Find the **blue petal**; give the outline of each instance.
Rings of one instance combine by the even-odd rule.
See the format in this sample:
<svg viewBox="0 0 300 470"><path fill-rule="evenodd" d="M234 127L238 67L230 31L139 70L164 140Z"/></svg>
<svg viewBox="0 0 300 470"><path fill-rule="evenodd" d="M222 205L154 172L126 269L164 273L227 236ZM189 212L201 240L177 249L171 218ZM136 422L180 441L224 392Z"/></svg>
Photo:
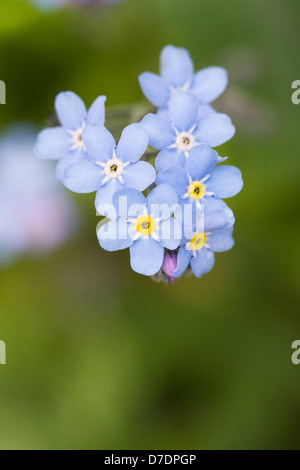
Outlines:
<svg viewBox="0 0 300 470"><path fill-rule="evenodd" d="M106 96L99 96L93 103L89 109L87 117L87 124L90 125L98 125L103 126L105 122L105 103L107 99Z"/></svg>
<svg viewBox="0 0 300 470"><path fill-rule="evenodd" d="M64 185L70 190L77 193L90 193L98 190L105 175L103 169L94 163L86 159L78 163L73 164L66 169L63 181Z"/></svg>
<svg viewBox="0 0 300 470"><path fill-rule="evenodd" d="M45 159L52 159L56 160L61 158L65 156L72 147L72 139L70 135L66 130L61 127L56 127L43 130L38 135L36 144L34 150L35 154L39 157Z"/></svg>
<svg viewBox="0 0 300 470"><path fill-rule="evenodd" d="M205 233L209 233L213 232L217 230L223 229L228 227L228 222L222 211L216 211L218 210L208 213L204 213L204 229Z"/></svg>
<svg viewBox="0 0 300 470"><path fill-rule="evenodd" d="M99 242L102 248L106 250L111 252L125 249L130 247L133 242L128 232L128 223L121 219L115 219L102 226L98 231L98 236Z"/></svg>
<svg viewBox="0 0 300 470"><path fill-rule="evenodd" d="M199 180L210 174L212 170L216 164L219 160L219 156L217 152L211 149L205 144L201 144L193 149L190 153L186 163L186 171L191 177L194 181Z"/></svg>
<svg viewBox="0 0 300 470"><path fill-rule="evenodd" d="M173 273L174 278L178 278L185 272L189 265L192 255L192 251L188 250L187 251L183 245L179 250L177 260L177 267L175 271Z"/></svg>
<svg viewBox="0 0 300 470"><path fill-rule="evenodd" d="M120 181L116 179L111 179L102 187L97 192L95 204L98 214L102 215L111 219L115 219L117 216L116 209L113 203L113 198L116 193L117 192L122 189L122 185Z"/></svg>
<svg viewBox="0 0 300 470"><path fill-rule="evenodd" d="M213 107L208 104L201 104L203 103L199 104L198 113L198 120L199 120L208 115L212 114L216 114L217 112Z"/></svg>
<svg viewBox="0 0 300 470"><path fill-rule="evenodd" d="M171 122L175 125L176 129L181 132L190 131L194 127L198 120L198 110L199 106L198 101L195 95L181 91L177 91L177 92L173 94L170 101L169 110L169 114Z"/></svg>
<svg viewBox="0 0 300 470"><path fill-rule="evenodd" d="M127 187L136 189L140 191L143 191L156 181L156 172L151 164L143 161L139 162L135 163L128 166L124 169L123 176L124 182Z"/></svg>
<svg viewBox="0 0 300 470"><path fill-rule="evenodd" d="M147 204L149 213L155 218L162 218L167 219L173 214L178 203L178 197L175 190L169 185L165 184L162 184L155 187L151 192L147 198Z"/></svg>
<svg viewBox="0 0 300 470"><path fill-rule="evenodd" d="M174 218L170 218L162 221L159 226L159 237L161 245L170 250L176 250L180 243L182 238L182 232L180 224Z"/></svg>
<svg viewBox="0 0 300 470"><path fill-rule="evenodd" d="M191 263L191 267L194 274L197 278L199 278L203 275L209 272L213 269L215 262L215 260L214 253L210 250L204 248L198 252L196 257L192 258Z"/></svg>
<svg viewBox="0 0 300 470"><path fill-rule="evenodd" d="M156 169L159 172L165 171L171 167L175 166L179 166L184 167L186 163L186 158L184 153L180 151L175 148L167 148L163 150L157 155L155 163Z"/></svg>
<svg viewBox="0 0 300 470"><path fill-rule="evenodd" d="M210 103L218 98L225 90L228 84L228 75L225 69L218 67L210 67L200 71L195 74L192 86L190 91L196 95L200 102L205 103Z"/></svg>
<svg viewBox="0 0 300 470"><path fill-rule="evenodd" d="M144 208L147 204L147 200L141 192L135 189L130 188L126 188L119 191L114 195L113 199L113 203L116 209L116 214L121 217L125 219L129 217L135 217L139 214L143 213Z"/></svg>
<svg viewBox="0 0 300 470"><path fill-rule="evenodd" d="M139 76L139 82L142 90L147 99L156 107L161 107L167 104L170 96L170 90L164 79L158 75L149 72L145 72Z"/></svg>
<svg viewBox="0 0 300 470"><path fill-rule="evenodd" d="M175 190L178 196L182 196L186 194L188 189L189 184L189 180L186 171L182 167L174 166L169 168L169 169L159 173L157 176L157 185L162 184L168 184L172 186Z"/></svg>
<svg viewBox="0 0 300 470"><path fill-rule="evenodd" d="M167 146L173 144L175 141L175 133L169 120L167 120L157 115L152 114L148 114L142 119L141 124L145 130L149 137L149 144L153 147L157 149L162 149Z"/></svg>
<svg viewBox="0 0 300 470"><path fill-rule="evenodd" d="M83 131L82 136L87 152L89 156L101 162L105 162L113 157L113 150L116 146L116 142L110 132L103 126L87 126Z"/></svg>
<svg viewBox="0 0 300 470"><path fill-rule="evenodd" d="M220 166L214 169L206 185L208 191L214 192L217 197L222 198L227 198L232 197L239 193L243 186L243 181L241 172L237 167L231 166L223 165L225 166Z"/></svg>
<svg viewBox="0 0 300 470"><path fill-rule="evenodd" d="M68 153L66 156L59 160L59 161L56 167L56 177L59 181L63 182L64 177L66 169L71 165L75 163L77 163L85 158L85 152L80 149Z"/></svg>
<svg viewBox="0 0 300 470"><path fill-rule="evenodd" d="M232 211L223 200L218 198L212 197L204 197L202 201L202 202L204 206L205 214L209 214L211 212L217 211L221 211L223 215L226 219L228 223L228 228L233 226L235 222L235 218L233 213Z"/></svg>
<svg viewBox="0 0 300 470"><path fill-rule="evenodd" d="M118 143L116 152L118 157L122 159L125 162L134 162L138 161L145 152L147 148L149 143L149 139L148 135L144 129L141 124L131 124L123 130L119 143Z"/></svg>
<svg viewBox="0 0 300 470"><path fill-rule="evenodd" d="M69 130L76 130L82 127L87 115L87 111L84 103L81 98L72 92L62 92L56 97L55 104L56 111L60 122L62 126Z"/></svg>
<svg viewBox="0 0 300 470"><path fill-rule="evenodd" d="M195 131L195 133L200 141L206 144L211 147L216 147L230 140L234 136L235 132L235 128L232 123L230 118L226 115L217 113L215 114L208 115L201 119Z"/></svg>
<svg viewBox="0 0 300 470"><path fill-rule="evenodd" d="M232 236L233 230L231 227L230 229L218 230L209 236L207 243L211 248L213 251L218 252L222 252L230 250L234 245L234 240Z"/></svg>
<svg viewBox="0 0 300 470"><path fill-rule="evenodd" d="M163 263L164 255L164 249L159 243L149 237L148 239L139 239L131 246L130 250L131 266L134 271L140 274L147 276L152 276L158 273Z"/></svg>
<svg viewBox="0 0 300 470"><path fill-rule="evenodd" d="M185 85L191 81L193 76L194 68L193 63L187 50L169 45L164 48L161 54L160 62L161 74L168 82L176 87L181 87Z"/></svg>

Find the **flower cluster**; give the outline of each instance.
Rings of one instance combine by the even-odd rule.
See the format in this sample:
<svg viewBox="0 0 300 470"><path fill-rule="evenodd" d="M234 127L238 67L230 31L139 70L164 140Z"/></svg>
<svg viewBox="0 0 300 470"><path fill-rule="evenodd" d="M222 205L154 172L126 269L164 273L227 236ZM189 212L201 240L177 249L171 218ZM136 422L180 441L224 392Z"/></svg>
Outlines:
<svg viewBox="0 0 300 470"><path fill-rule="evenodd" d="M88 111L80 98L72 92L65 92L58 95L55 105L61 126L43 131L38 136L35 151L39 157L59 160L56 171L57 177L71 191L79 193L96 192L96 208L99 214L105 217L100 224L98 236L100 246L109 252L130 248L131 267L135 272L148 276L158 276L170 282L192 271L197 278L210 271L214 265L214 253L231 249L234 243L232 236L235 219L231 210L223 200L235 195L242 189L243 183L240 170L230 165L219 165L227 159L221 158L214 149L231 139L235 133L235 129L229 117L214 110L210 104L225 90L228 80L226 71L218 67L211 67L196 73L188 51L168 45L161 53L161 74L143 73L139 78L142 90L151 103L158 107L157 114L147 114L139 123L130 125L124 129L118 144L105 126L105 96L99 96ZM155 168L147 160L149 145L155 153Z"/></svg>

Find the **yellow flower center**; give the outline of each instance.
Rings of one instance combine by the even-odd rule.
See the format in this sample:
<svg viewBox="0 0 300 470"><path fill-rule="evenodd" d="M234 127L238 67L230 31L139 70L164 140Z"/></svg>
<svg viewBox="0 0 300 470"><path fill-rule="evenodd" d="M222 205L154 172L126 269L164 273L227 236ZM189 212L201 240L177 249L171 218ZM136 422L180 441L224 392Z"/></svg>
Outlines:
<svg viewBox="0 0 300 470"><path fill-rule="evenodd" d="M189 244L190 249L194 251L198 251L202 249L205 244L207 240L207 237L205 233L199 233L192 238Z"/></svg>
<svg viewBox="0 0 300 470"><path fill-rule="evenodd" d="M198 200L202 199L205 195L206 189L203 183L199 181L197 181L190 184L188 192L189 192L189 196L193 199Z"/></svg>
<svg viewBox="0 0 300 470"><path fill-rule="evenodd" d="M136 230L142 234L143 235L149 235L155 230L156 226L156 224L153 218L149 216L142 216L137 220L136 229Z"/></svg>

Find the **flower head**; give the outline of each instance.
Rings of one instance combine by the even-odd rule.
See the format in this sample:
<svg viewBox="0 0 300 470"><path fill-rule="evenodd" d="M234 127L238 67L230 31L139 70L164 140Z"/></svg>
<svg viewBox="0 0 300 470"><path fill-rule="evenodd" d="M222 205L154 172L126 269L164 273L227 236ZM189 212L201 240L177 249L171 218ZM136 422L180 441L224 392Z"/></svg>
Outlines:
<svg viewBox="0 0 300 470"><path fill-rule="evenodd" d="M240 170L236 167L224 165L216 166L220 159L216 151L212 150L208 146L201 144L192 150L189 158L186 163L185 169L179 166L174 166L157 174L157 184L166 183L171 185L176 191L179 198L179 204L184 205L189 204L193 204L193 223L196 223L196 216L204 210L206 214L217 210L222 211L228 222L232 226L235 220L232 212L221 198L227 198L235 196L243 188L243 182Z"/></svg>
<svg viewBox="0 0 300 470"><path fill-rule="evenodd" d="M233 228L228 227L228 222L221 212L217 211L205 216L201 223L197 225L195 230L190 232L190 236L182 241L178 254L177 263L177 267L173 273L174 278L179 278L187 269L189 264L195 276L199 278L210 271L213 267L215 262L214 252L221 252L230 250L234 246L234 241L232 237Z"/></svg>
<svg viewBox="0 0 300 470"><path fill-rule="evenodd" d="M216 113L208 115L200 119L198 118L199 104L195 95L181 91L177 91L171 98L167 119L158 115L150 114L144 117L141 123L149 136L149 142L152 147L161 150L156 160L156 167L157 171L161 171L165 170L171 166L178 165L184 167L187 160L192 150L202 144L205 144L213 148L218 146L226 142L232 138L235 133L235 128L227 115Z"/></svg>
<svg viewBox="0 0 300 470"><path fill-rule="evenodd" d="M96 202L97 211L102 215L104 206L111 206L113 201L112 198L115 193L123 188L128 187L143 191L156 180L156 172L152 165L143 161L139 161L146 150L148 146L148 136L140 124L132 124L124 129L120 140L117 144L110 132L103 126L88 126L84 129L82 137L87 152L89 157L71 165L66 171L63 182L68 189L78 193L87 193L97 191Z"/></svg>
<svg viewBox="0 0 300 470"><path fill-rule="evenodd" d="M115 211L114 219L102 226L98 232L98 237L101 247L108 251L115 251L130 248L131 266L135 272L148 276L152 276L158 273L163 265L165 248L169 250L176 250L180 243L182 238L182 234L180 224L173 216L178 200L176 193L173 188L167 185L159 185L145 198L141 192L133 189L125 189L117 192L113 198L113 203Z"/></svg>
<svg viewBox="0 0 300 470"><path fill-rule="evenodd" d="M106 96L99 96L92 105L88 112L84 103L79 96L72 92L62 92L56 97L55 104L56 112L61 125L58 127L45 129L39 133L35 147L35 152L38 157L45 159L59 160L56 171L57 178L61 181L63 180L66 168L72 164L88 157L82 136L84 128L88 125L104 125L105 119L105 106Z"/></svg>
<svg viewBox="0 0 300 470"><path fill-rule="evenodd" d="M172 95L177 91L190 92L196 96L200 105L198 110L199 114L199 118L214 111L209 104L219 97L223 93L227 86L228 82L227 72L221 67L209 67L194 74L194 65L189 53L186 49L176 47L169 45L162 50L160 61L160 75L148 72L141 74L139 80L143 92L149 101L158 108L166 109L170 102Z"/></svg>

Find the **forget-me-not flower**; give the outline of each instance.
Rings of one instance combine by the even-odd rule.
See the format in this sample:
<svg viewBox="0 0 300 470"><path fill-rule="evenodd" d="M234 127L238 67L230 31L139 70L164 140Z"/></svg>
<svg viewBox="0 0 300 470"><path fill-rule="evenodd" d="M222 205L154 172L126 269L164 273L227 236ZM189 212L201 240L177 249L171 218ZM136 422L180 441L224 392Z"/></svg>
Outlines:
<svg viewBox="0 0 300 470"><path fill-rule="evenodd" d="M174 278L179 278L187 269L189 264L195 276L199 278L210 271L213 267L215 262L214 252L222 252L230 250L234 246L234 241L232 237L233 228L228 226L227 220L226 220L221 212L216 211L216 212L210 214L206 214L204 218L204 224L201 230L191 231L190 236L183 241L179 250L177 258L177 267L173 273Z"/></svg>
<svg viewBox="0 0 300 470"><path fill-rule="evenodd" d="M39 133L35 147L35 152L38 157L45 159L59 160L56 171L56 175L59 180L63 181L66 168L76 162L88 157L82 137L83 130L88 125L104 125L105 121L105 106L106 96L100 96L95 100L88 112L82 99L73 92L61 92L56 98L55 103L55 107L61 126L52 128L45 129Z"/></svg>
<svg viewBox="0 0 300 470"><path fill-rule="evenodd" d="M197 97L200 105L198 111L200 117L215 111L209 104L219 97L227 87L228 81L227 71L220 67L209 67L194 74L194 65L189 53L186 49L176 47L169 45L162 50L160 61L160 75L148 72L141 74L139 80L143 93L152 104L159 108L166 109L174 92L179 90L192 93Z"/></svg>
<svg viewBox="0 0 300 470"><path fill-rule="evenodd" d="M96 207L99 213L101 213L100 206L112 204L112 196L119 190L123 188L128 187L143 191L156 181L156 171L150 163L143 161L139 161L142 156L145 152L148 146L148 136L143 128L140 124L132 124L125 128L121 136L120 140L117 145L111 133L103 126L88 126L84 129L82 138L90 159L81 160L81 161L72 165L66 170L63 182L68 189L78 193L88 193L97 191L96 202ZM109 209L105 215L109 215Z"/></svg>
<svg viewBox="0 0 300 470"><path fill-rule="evenodd" d="M157 174L157 184L166 183L170 184L176 191L179 198L179 203L183 206L187 204L193 204L194 210L193 223L195 223L197 214L200 214L203 210L207 213L218 210L222 211L228 222L232 226L235 220L232 212L227 205L220 199L232 197L239 193L243 186L243 182L240 170L233 166L224 165L216 166L220 159L218 153L205 145L201 144L192 150L184 168L178 166L174 166Z"/></svg>
<svg viewBox="0 0 300 470"><path fill-rule="evenodd" d="M162 117L154 114L149 114L142 119L141 123L149 136L149 142L152 147L161 150L156 159L156 167L157 171L162 171L172 166L177 165L184 167L191 151L196 147L203 143L213 148L218 146L226 142L232 138L235 133L235 128L227 115L216 113L205 116L199 120L198 115L199 104L195 95L181 91L177 91L171 98L168 116L168 120Z"/></svg>
<svg viewBox="0 0 300 470"><path fill-rule="evenodd" d="M114 195L113 200L115 211L115 218L99 229L98 233L98 237L101 247L108 251L115 251L130 248L131 267L136 272L148 276L152 276L158 273L163 265L165 248L169 250L176 250L181 241L182 235L180 224L173 216L178 200L177 194L171 186L162 184L155 187L146 199L140 191L132 189L126 189L119 191Z"/></svg>

